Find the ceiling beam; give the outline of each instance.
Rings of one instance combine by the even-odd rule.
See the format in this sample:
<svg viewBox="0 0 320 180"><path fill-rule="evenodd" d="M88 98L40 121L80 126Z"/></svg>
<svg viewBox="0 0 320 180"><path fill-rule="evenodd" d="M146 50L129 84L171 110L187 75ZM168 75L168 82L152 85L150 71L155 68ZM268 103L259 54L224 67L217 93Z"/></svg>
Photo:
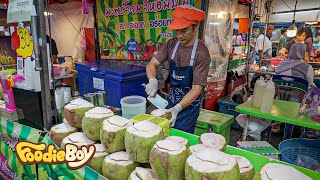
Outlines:
<svg viewBox="0 0 320 180"><path fill-rule="evenodd" d="M309 9L304 9L292 10L284 11L272 12L272 14L278 14L289 13L300 12L304 12L311 11L320 10L320 8L307 8Z"/></svg>

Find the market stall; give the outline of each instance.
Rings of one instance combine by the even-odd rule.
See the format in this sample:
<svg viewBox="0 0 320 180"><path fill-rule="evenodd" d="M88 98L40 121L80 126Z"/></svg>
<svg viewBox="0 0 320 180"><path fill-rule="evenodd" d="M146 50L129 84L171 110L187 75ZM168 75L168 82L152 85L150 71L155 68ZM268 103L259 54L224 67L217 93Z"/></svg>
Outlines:
<svg viewBox="0 0 320 180"><path fill-rule="evenodd" d="M33 69L40 68L33 60L36 49L43 47L34 41L29 41L35 46L18 54L17 67L18 75L5 76L3 89L5 95L14 95L14 99L9 97L0 106L0 159L2 163L0 177L7 179L146 179L275 179L319 179L320 173L312 170L297 166L295 162L286 163L282 161L281 154L273 147L255 147L255 140L252 146L243 151L242 146L234 147L229 144L235 141L233 125L236 116L240 113L320 130L320 124L305 114L299 115L299 103L280 100L275 100L267 105L273 111L265 112L253 105L253 100L245 102L246 90L235 87L246 82L247 74L243 72L247 63L246 56L247 47L236 48L232 60L228 61L232 50L231 42L234 13L236 1L210 1L206 4L202 1L142 1L97 1L92 12L96 12L96 25L98 45L100 59L78 62L68 59L72 49L83 49L78 44L74 46L74 39L64 44L59 43L68 36L81 41L86 35L81 32L74 32L74 28L64 35L60 31L63 23L59 21L61 17L70 17L63 13L70 13L75 19L75 13L65 11L64 7L72 6L77 3L55 4L51 12L61 14L53 18L58 28L51 27L58 44L59 52L63 52L58 66L54 67L52 76L40 79L41 75ZM145 66L157 51L176 34L166 28L172 20L173 12L176 5L190 5L206 10L208 21L202 25L199 37L205 37L212 58L209 71L206 109L201 108L195 127L194 135L170 127L171 114L164 110L168 102L160 97L161 102L155 102L146 97L145 90L142 84L147 82ZM13 32L13 37L22 32L34 40L37 35L31 34L26 26L20 23ZM219 101L219 112L212 111L224 89L231 98L225 102ZM165 80L167 68L160 69L161 93L166 92ZM317 161L318 138L309 141ZM60 113L54 121L52 114L41 114L45 106L47 111L54 109ZM241 75L242 80L229 79L226 86L225 81L230 72ZM13 38L14 49L19 52L23 38L19 37L18 42ZM249 11L250 1L240 1L245 5L242 12ZM52 101L44 102L42 98L47 90ZM41 85L42 80L54 87L50 90ZM84 11L92 2L83 1L82 7ZM249 125L245 125L243 138L245 141ZM22 143L31 143L26 149L21 149ZM63 79L73 79L66 86ZM244 101L239 107L235 102ZM44 60L50 65L50 57ZM155 110L149 110L150 102ZM47 50L47 55L52 54L52 50ZM263 93L256 97L263 99ZM44 148L40 152L36 149L40 147ZM25 117L19 115L22 110ZM25 77L22 82L20 76ZM41 32L39 36L45 35Z"/></svg>

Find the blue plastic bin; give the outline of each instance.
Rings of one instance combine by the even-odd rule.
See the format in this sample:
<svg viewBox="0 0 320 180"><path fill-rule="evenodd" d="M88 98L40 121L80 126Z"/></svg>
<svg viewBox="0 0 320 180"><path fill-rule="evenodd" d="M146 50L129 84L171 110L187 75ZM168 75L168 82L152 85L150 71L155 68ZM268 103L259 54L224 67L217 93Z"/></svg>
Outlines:
<svg viewBox="0 0 320 180"><path fill-rule="evenodd" d="M229 95L218 100L218 109L220 113L222 113L232 115L234 116L234 119L236 119L236 118L239 114L235 109L239 104L232 102L230 102L229 97ZM234 120L234 121L231 126L232 128L239 129L239 130L242 129L240 125L238 124L236 120Z"/></svg>
<svg viewBox="0 0 320 180"><path fill-rule="evenodd" d="M82 96L87 93L92 93L98 91L106 91L106 101L108 105L120 108L120 99L123 97L132 95L145 96L145 92L143 86L140 84L146 83L147 79L146 74L145 67L135 65L127 64L120 62L114 61L103 60L99 61L88 61L80 63L75 63L75 68L78 72L78 79L80 95Z"/></svg>
<svg viewBox="0 0 320 180"><path fill-rule="evenodd" d="M311 132L306 132L302 134L301 134L299 138L295 138L286 140L281 142L279 145L279 150L281 153L281 161L282 161L297 165L295 162L299 154L300 155L308 156L310 157L319 162L320 162L320 140L318 136L315 133ZM315 139L306 139L303 137L307 134L311 134L315 137Z"/></svg>

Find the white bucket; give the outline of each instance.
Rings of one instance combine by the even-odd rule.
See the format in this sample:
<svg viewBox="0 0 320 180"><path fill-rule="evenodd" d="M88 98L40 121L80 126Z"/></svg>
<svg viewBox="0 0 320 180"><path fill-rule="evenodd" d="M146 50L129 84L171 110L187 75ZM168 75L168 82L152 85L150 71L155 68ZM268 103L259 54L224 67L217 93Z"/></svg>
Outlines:
<svg viewBox="0 0 320 180"><path fill-rule="evenodd" d="M146 112L146 98L141 96L125 96L127 97L123 97L120 102L121 106L122 113L122 117L129 119L137 115L141 114L145 114Z"/></svg>

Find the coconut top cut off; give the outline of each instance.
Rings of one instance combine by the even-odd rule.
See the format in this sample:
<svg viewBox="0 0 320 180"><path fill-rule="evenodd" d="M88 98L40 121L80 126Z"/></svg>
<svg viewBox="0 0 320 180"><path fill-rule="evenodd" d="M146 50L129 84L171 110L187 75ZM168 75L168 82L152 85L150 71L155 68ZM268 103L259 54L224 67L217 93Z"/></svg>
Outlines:
<svg viewBox="0 0 320 180"><path fill-rule="evenodd" d="M51 128L52 131L56 133L64 133L77 130L77 128L70 125L70 124L64 122L60 124L58 124L56 125Z"/></svg>
<svg viewBox="0 0 320 180"><path fill-rule="evenodd" d="M188 140L182 137L178 136L170 136L165 139L168 140L169 140L177 142L180 144L187 146L189 142L188 141Z"/></svg>
<svg viewBox="0 0 320 180"><path fill-rule="evenodd" d="M126 166L134 163L134 161L130 159L130 158L127 152L123 151L118 151L120 152L113 153L109 155L105 158L105 162L107 163L120 165L122 166Z"/></svg>
<svg viewBox="0 0 320 180"><path fill-rule="evenodd" d="M94 141L90 139L82 132L76 132L74 133L73 133L63 139L63 141L65 144L69 143L77 145L79 147L83 146L84 145L95 144L95 141Z"/></svg>
<svg viewBox="0 0 320 180"><path fill-rule="evenodd" d="M162 141L157 141L155 145L154 144L154 148L156 148L163 152L164 152L174 155L179 154L184 151L186 150L186 146L183 145L177 142L170 140L160 140Z"/></svg>
<svg viewBox="0 0 320 180"><path fill-rule="evenodd" d="M103 129L109 132L116 132L122 129L125 129L133 125L133 123L129 120L123 117L119 116L116 115L111 117L106 120L104 120L102 125Z"/></svg>
<svg viewBox="0 0 320 180"><path fill-rule="evenodd" d="M262 167L262 168L260 171L261 179L264 180L271 180L269 179L276 180L310 180L312 179L294 168L290 166L274 163L269 163Z"/></svg>
<svg viewBox="0 0 320 180"><path fill-rule="evenodd" d="M133 134L137 136L146 138L150 138L159 134L162 130L162 128L155 124L149 121L145 120L140 122L139 122L130 127L127 128L127 132L131 134Z"/></svg>
<svg viewBox="0 0 320 180"><path fill-rule="evenodd" d="M136 169L132 172L131 177L132 180L156 180L156 176L154 174L151 169L148 168L136 167Z"/></svg>
<svg viewBox="0 0 320 180"><path fill-rule="evenodd" d="M237 165L236 159L232 157L232 156L212 148L208 148L195 153L188 157L187 162L192 168L201 173L213 173L218 172L229 171Z"/></svg>
<svg viewBox="0 0 320 180"><path fill-rule="evenodd" d="M205 133L201 135L200 138L201 143L214 148L215 149L219 150L223 148L226 144L226 140L225 139L222 135L214 133Z"/></svg>
<svg viewBox="0 0 320 180"><path fill-rule="evenodd" d="M248 172L249 171L253 169L253 165L251 164L249 160L244 157L235 155L232 155L236 160L238 164L240 169L240 173Z"/></svg>
<svg viewBox="0 0 320 180"><path fill-rule="evenodd" d="M102 144L94 144L96 151L94 157L105 156L109 154L110 153L106 152L105 146Z"/></svg>
<svg viewBox="0 0 320 180"><path fill-rule="evenodd" d="M165 115L167 112L165 109L155 109L157 110L153 110L150 114L154 116L158 116L157 117Z"/></svg>
<svg viewBox="0 0 320 180"><path fill-rule="evenodd" d="M85 112L85 117L90 118L96 118L100 119L103 118L107 118L113 116L114 114L111 110L106 108L100 107L95 107L95 108L88 110L90 111Z"/></svg>
<svg viewBox="0 0 320 180"><path fill-rule="evenodd" d="M81 98L77 98L77 99L70 101L70 103L65 106L65 108L70 110L80 108L84 108L93 107L95 106L91 103Z"/></svg>
<svg viewBox="0 0 320 180"><path fill-rule="evenodd" d="M207 148L211 148L209 146L202 144L198 144L194 145L190 147L189 148L189 149L192 154Z"/></svg>

